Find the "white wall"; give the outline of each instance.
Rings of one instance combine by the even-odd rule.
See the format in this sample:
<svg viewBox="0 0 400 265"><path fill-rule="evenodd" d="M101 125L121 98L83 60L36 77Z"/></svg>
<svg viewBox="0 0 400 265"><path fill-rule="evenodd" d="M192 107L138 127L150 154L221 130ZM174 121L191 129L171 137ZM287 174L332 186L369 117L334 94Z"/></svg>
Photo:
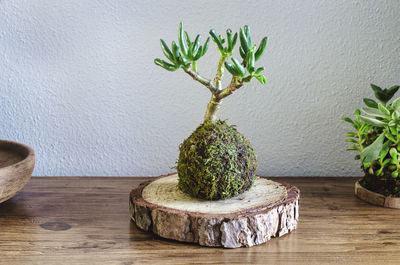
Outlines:
<svg viewBox="0 0 400 265"><path fill-rule="evenodd" d="M266 54L259 62L265 66L268 81L265 87L254 81L225 100L220 117L226 119L249 138L258 154L259 164L258 173L262 175L293 176L330 176L361 175L358 161L353 160L354 153L345 152L344 134L349 127L339 119L344 115L351 115L354 109L361 106L363 97L372 96L369 87L370 81L384 87L399 84L400 10L398 1L327 0L321 1L152 1L112 0L96 1L68 0L46 1L32 0L20 1L2 0L0 6L0 138L20 141L33 147L37 153L36 175L156 175L171 172L178 155L178 146L201 122L210 95L208 90L192 80L181 71L170 73L154 65L153 58L163 56L159 46L159 38L164 38L169 43L177 38L178 22L182 20L190 34L201 33L204 40L212 26L220 33L229 27L235 30L246 23L250 25L255 39L259 41L265 34L270 38ZM214 74L218 59L215 44L211 43L208 54L199 62L199 71L208 77Z"/></svg>

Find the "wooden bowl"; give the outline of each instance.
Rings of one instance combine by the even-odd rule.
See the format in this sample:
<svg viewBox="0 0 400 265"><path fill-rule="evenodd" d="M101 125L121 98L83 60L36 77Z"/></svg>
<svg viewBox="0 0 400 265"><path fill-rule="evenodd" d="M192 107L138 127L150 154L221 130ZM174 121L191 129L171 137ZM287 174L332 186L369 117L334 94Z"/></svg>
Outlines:
<svg viewBox="0 0 400 265"><path fill-rule="evenodd" d="M15 142L4 140L0 140L0 203L9 199L21 191L28 182L34 169L35 157L33 149L23 144Z"/></svg>

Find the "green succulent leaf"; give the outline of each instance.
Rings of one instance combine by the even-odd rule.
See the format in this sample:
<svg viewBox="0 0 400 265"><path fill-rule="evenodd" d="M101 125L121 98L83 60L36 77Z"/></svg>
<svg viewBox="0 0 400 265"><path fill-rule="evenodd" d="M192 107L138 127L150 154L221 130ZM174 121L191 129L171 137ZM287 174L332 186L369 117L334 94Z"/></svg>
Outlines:
<svg viewBox="0 0 400 265"><path fill-rule="evenodd" d="M262 84L265 84L266 82L266 77L262 75L258 75L254 77Z"/></svg>
<svg viewBox="0 0 400 265"><path fill-rule="evenodd" d="M188 56L188 45L186 41L185 40L185 34L183 30L183 24L184 23L180 22L179 29L179 43L181 47L182 54L186 56Z"/></svg>
<svg viewBox="0 0 400 265"><path fill-rule="evenodd" d="M220 39L214 29L211 29L209 33L211 36L213 40L217 45L220 52L223 52L224 48L223 49L222 43Z"/></svg>
<svg viewBox="0 0 400 265"><path fill-rule="evenodd" d="M260 67L258 68L257 68L254 74L257 75L259 75L264 69L264 67Z"/></svg>
<svg viewBox="0 0 400 265"><path fill-rule="evenodd" d="M348 132L344 135L349 137L353 137L357 136L357 134L353 132Z"/></svg>
<svg viewBox="0 0 400 265"><path fill-rule="evenodd" d="M346 140L345 138L345 142L350 142L358 144L358 141L355 139L351 138L347 138Z"/></svg>
<svg viewBox="0 0 400 265"><path fill-rule="evenodd" d="M185 40L187 45L189 46L191 43L191 42L188 32L185 31L184 33L185 35Z"/></svg>
<svg viewBox="0 0 400 265"><path fill-rule="evenodd" d="M392 147L389 152L389 153L393 160L397 161L398 159L398 153L396 149L397 148Z"/></svg>
<svg viewBox="0 0 400 265"><path fill-rule="evenodd" d="M180 56L179 47L174 40L172 43L172 51L175 61L178 61Z"/></svg>
<svg viewBox="0 0 400 265"><path fill-rule="evenodd" d="M166 62L165 61L158 58L154 60L154 63L159 66L160 66L169 71L176 71L179 67L180 66L173 65Z"/></svg>
<svg viewBox="0 0 400 265"><path fill-rule="evenodd" d="M267 46L268 37L264 37L261 42L260 45L257 50L255 54L255 61L258 61L264 53Z"/></svg>
<svg viewBox="0 0 400 265"><path fill-rule="evenodd" d="M371 108L378 108L378 104L375 100L367 98L364 98L363 100L366 105Z"/></svg>
<svg viewBox="0 0 400 265"><path fill-rule="evenodd" d="M379 127L383 127L388 124L384 122L376 119L363 116L360 116L360 119L366 123L373 126Z"/></svg>
<svg viewBox="0 0 400 265"><path fill-rule="evenodd" d="M391 114L392 119L398 121L396 120L400 120L400 112L398 110L394 110L396 111L393 111L392 116Z"/></svg>
<svg viewBox="0 0 400 265"><path fill-rule="evenodd" d="M383 147L383 142L385 138L385 134L381 134L374 142L363 150L361 154L361 161L369 163L375 161L378 157Z"/></svg>
<svg viewBox="0 0 400 265"><path fill-rule="evenodd" d="M254 70L255 59L255 55L253 50L251 50L247 53L246 60L246 67L249 73L252 74L253 74Z"/></svg>
<svg viewBox="0 0 400 265"><path fill-rule="evenodd" d="M239 34L235 33L232 40L232 46L231 53L232 51L233 50L235 46L237 41L238 35Z"/></svg>
<svg viewBox="0 0 400 265"><path fill-rule="evenodd" d="M390 141L395 142L396 142L395 138L393 136L390 132L386 132L385 135L385 137L389 139Z"/></svg>
<svg viewBox="0 0 400 265"><path fill-rule="evenodd" d="M235 68L237 69L240 74L239 76L242 77L244 77L246 73L246 69L241 65L239 61L238 61L234 58L233 57L231 58L233 63L234 63Z"/></svg>
<svg viewBox="0 0 400 265"><path fill-rule="evenodd" d="M394 110L400 110L400 98L397 98L397 99L393 101L391 105Z"/></svg>
<svg viewBox="0 0 400 265"><path fill-rule="evenodd" d="M371 87L375 94L376 98L385 104L391 99L398 90L399 88L399 86L393 86L387 89L383 89L377 85L371 84Z"/></svg>
<svg viewBox="0 0 400 265"><path fill-rule="evenodd" d="M354 146L350 146L345 149L348 150L360 151L360 149L358 147Z"/></svg>
<svg viewBox="0 0 400 265"><path fill-rule="evenodd" d="M381 161L382 160L385 158L389 151L389 147L390 141L387 141L383 144L381 152L380 152L378 157Z"/></svg>
<svg viewBox="0 0 400 265"><path fill-rule="evenodd" d="M208 37L204 45L203 46L202 52L201 56L202 56L207 52L210 39L209 37Z"/></svg>
<svg viewBox="0 0 400 265"><path fill-rule="evenodd" d="M385 118L389 117L389 116L383 113L382 113L380 109L365 107L366 108L362 108L362 110L365 114L376 117Z"/></svg>
<svg viewBox="0 0 400 265"><path fill-rule="evenodd" d="M236 69L234 65L228 62L225 62L224 64L226 69L234 76L240 76L240 72Z"/></svg>
<svg viewBox="0 0 400 265"><path fill-rule="evenodd" d="M199 44L201 36L199 35L197 35L189 52L190 56L193 57L196 55L200 46Z"/></svg>
<svg viewBox="0 0 400 265"><path fill-rule="evenodd" d="M240 56L244 59L246 58L246 53L243 48L244 47L240 46L239 49Z"/></svg>
<svg viewBox="0 0 400 265"><path fill-rule="evenodd" d="M252 43L250 31L250 27L247 25L245 25L244 27L245 35L246 33L247 44L250 50L252 47Z"/></svg>
<svg viewBox="0 0 400 265"><path fill-rule="evenodd" d="M378 109L384 114L388 116L390 116L391 113L390 112L387 108L380 103L378 105Z"/></svg>
<svg viewBox="0 0 400 265"><path fill-rule="evenodd" d="M241 46L245 54L247 54L247 51L250 50L251 47L248 45L248 41L244 31L243 31L241 27L239 35ZM247 55L243 56L246 57L246 56Z"/></svg>
<svg viewBox="0 0 400 265"><path fill-rule="evenodd" d="M230 51L232 51L232 31L231 29L227 29L226 31L228 44L227 50Z"/></svg>
<svg viewBox="0 0 400 265"><path fill-rule="evenodd" d="M161 47L164 54L171 62L175 63L175 60L173 55L169 48L163 39L160 39Z"/></svg>
<svg viewBox="0 0 400 265"><path fill-rule="evenodd" d="M352 124L353 126L354 124L354 122L351 118L347 117L343 117L342 120Z"/></svg>

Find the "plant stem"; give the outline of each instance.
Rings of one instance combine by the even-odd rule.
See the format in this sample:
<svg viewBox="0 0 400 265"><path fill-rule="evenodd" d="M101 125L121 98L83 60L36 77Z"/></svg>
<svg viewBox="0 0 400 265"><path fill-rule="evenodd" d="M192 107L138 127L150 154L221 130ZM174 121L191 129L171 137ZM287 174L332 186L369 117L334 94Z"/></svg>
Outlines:
<svg viewBox="0 0 400 265"><path fill-rule="evenodd" d="M222 100L217 98L214 94L213 94L207 106L206 112L205 114L204 121L213 121L217 120L217 114L219 110Z"/></svg>
<svg viewBox="0 0 400 265"><path fill-rule="evenodd" d="M213 95L217 90L217 89L211 81L201 76L201 75L194 71L190 69L184 69L184 71L190 75L193 79L199 82L208 88L211 92Z"/></svg>
<svg viewBox="0 0 400 265"><path fill-rule="evenodd" d="M193 61L192 64L192 68L194 72L197 72L197 65L196 61Z"/></svg>
<svg viewBox="0 0 400 265"><path fill-rule="evenodd" d="M224 63L227 57L227 55L221 55L220 59L218 64L217 73L214 79L214 85L218 88L216 89L220 90L222 85L221 86L221 82L224 72Z"/></svg>

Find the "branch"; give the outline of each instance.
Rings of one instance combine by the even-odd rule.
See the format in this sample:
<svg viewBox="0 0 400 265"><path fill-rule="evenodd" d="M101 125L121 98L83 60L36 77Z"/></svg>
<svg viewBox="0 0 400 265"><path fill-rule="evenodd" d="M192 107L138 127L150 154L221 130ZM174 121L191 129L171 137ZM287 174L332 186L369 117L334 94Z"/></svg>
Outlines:
<svg viewBox="0 0 400 265"><path fill-rule="evenodd" d="M206 78L202 77L201 75L194 71L190 69L184 69L184 71L190 75L193 79L199 82L205 86L210 90L212 94L216 93L217 89L211 81Z"/></svg>
<svg viewBox="0 0 400 265"><path fill-rule="evenodd" d="M221 82L224 72L224 63L227 57L226 55L221 55L221 57L218 64L217 73L214 79L214 84L217 88L219 91L221 88Z"/></svg>
<svg viewBox="0 0 400 265"><path fill-rule="evenodd" d="M237 76L233 76L231 81L230 84L219 93L215 96L219 99L222 99L230 95L235 91L241 87L243 86L243 81L238 78Z"/></svg>

